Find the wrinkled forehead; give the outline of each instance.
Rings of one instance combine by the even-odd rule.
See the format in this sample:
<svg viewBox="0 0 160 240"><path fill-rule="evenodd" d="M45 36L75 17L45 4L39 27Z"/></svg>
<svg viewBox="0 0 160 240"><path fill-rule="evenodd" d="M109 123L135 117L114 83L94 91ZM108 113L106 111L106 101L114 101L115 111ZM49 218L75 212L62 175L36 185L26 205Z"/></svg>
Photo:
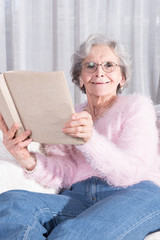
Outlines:
<svg viewBox="0 0 160 240"><path fill-rule="evenodd" d="M97 46L93 46L90 51L88 55L83 61L84 62L94 61L94 62L98 63L102 63L107 61L111 61L117 63L119 62L119 58L118 57L115 53L114 51L110 46L106 45L95 45Z"/></svg>

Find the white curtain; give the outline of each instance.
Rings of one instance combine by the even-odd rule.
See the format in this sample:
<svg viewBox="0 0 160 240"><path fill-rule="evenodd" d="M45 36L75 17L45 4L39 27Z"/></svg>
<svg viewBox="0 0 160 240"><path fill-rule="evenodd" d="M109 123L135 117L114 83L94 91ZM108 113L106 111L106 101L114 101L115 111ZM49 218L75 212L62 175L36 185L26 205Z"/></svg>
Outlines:
<svg viewBox="0 0 160 240"><path fill-rule="evenodd" d="M160 74L160 0L0 0L0 72L11 70L23 70L46 71L61 70L65 72L66 77L73 101L76 103L84 100L85 95L80 92L78 88L72 84L70 74L71 60L71 56L80 43L86 39L89 34L98 32L115 38L124 44L132 56L133 61L132 70L132 77L129 87L124 91L127 93L138 92L149 96L153 99L154 103L158 103L160 89L158 90Z"/></svg>

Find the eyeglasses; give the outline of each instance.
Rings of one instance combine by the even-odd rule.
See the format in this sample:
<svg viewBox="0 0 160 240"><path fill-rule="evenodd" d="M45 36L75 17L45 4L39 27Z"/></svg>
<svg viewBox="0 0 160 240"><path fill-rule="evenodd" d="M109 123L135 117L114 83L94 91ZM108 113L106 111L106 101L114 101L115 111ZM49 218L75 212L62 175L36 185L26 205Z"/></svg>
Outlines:
<svg viewBox="0 0 160 240"><path fill-rule="evenodd" d="M83 70L88 73L94 73L98 68L98 66L101 66L103 70L104 71L108 73L109 73L113 72L116 68L117 66L121 66L113 62L105 62L101 64L98 64L94 62L88 62L86 63L85 63L81 65Z"/></svg>

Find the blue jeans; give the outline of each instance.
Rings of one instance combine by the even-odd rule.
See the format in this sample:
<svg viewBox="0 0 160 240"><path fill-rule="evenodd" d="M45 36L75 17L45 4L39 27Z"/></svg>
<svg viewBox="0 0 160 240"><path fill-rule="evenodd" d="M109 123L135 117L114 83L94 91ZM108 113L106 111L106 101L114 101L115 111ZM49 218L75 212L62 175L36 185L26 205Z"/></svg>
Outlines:
<svg viewBox="0 0 160 240"><path fill-rule="evenodd" d="M146 181L127 188L120 188L112 187L99 178L93 177L84 181L74 184L69 190L65 190L58 195L50 194L35 193L21 190L16 190L5 192L0 195L0 240L40 240L44 239L53 240L128 240L143 240L146 235L160 229L160 188L151 182Z"/></svg>

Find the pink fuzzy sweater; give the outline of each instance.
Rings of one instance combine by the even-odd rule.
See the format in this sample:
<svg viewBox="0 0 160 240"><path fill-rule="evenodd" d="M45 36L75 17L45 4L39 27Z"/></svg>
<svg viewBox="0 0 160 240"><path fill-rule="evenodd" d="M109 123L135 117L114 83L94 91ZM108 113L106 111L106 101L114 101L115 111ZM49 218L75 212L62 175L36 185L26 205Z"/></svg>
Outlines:
<svg viewBox="0 0 160 240"><path fill-rule="evenodd" d="M33 178L44 186L59 189L63 187L68 187L75 183L86 179L93 176L97 176L104 179L108 184L120 187L126 187L135 184L139 182L148 180L160 185L160 159L158 155L158 134L155 122L156 122L156 118L152 102L149 98L136 94L125 96L118 96L117 100L111 108L100 118L94 122L92 137L88 142L82 145L44 145L45 155L36 153L37 165L36 171L28 175L29 178ZM79 112L84 110L85 104L78 107L75 111Z"/></svg>

